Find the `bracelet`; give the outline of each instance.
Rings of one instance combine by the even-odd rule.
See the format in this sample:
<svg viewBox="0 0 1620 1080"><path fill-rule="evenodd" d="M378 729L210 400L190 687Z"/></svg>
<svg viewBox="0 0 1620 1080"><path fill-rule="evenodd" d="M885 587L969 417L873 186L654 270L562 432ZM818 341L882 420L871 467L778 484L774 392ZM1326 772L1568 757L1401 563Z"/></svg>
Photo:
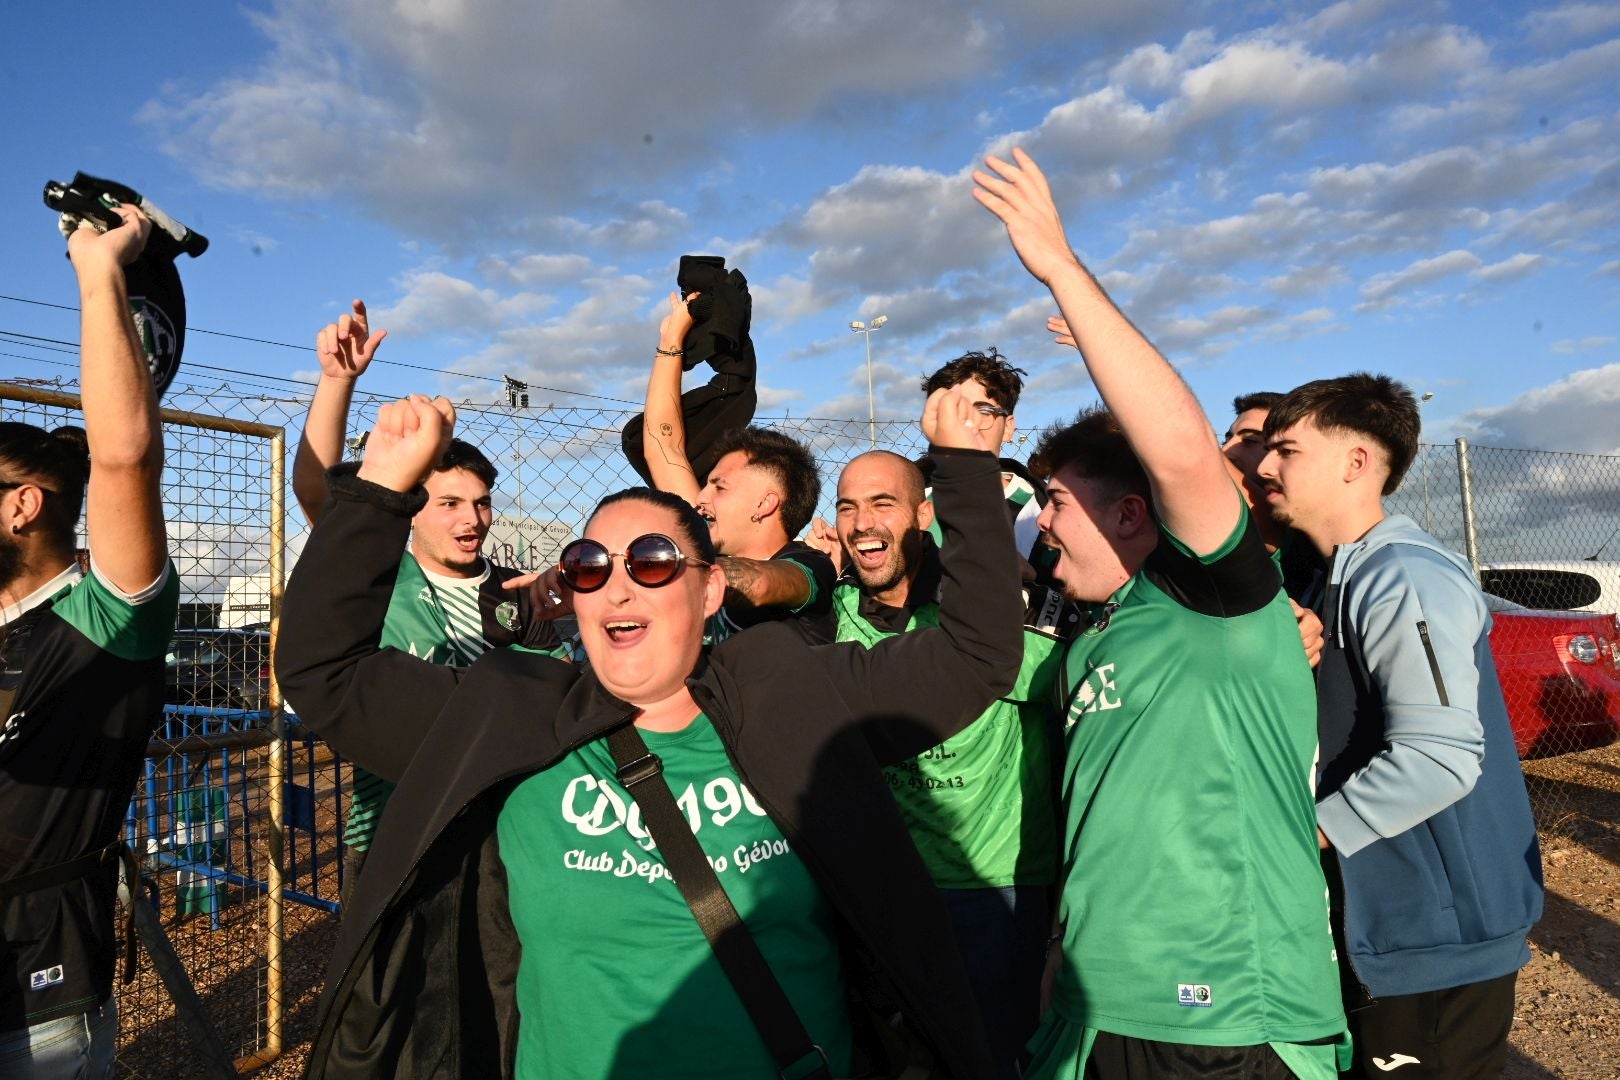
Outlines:
<svg viewBox="0 0 1620 1080"><path fill-rule="evenodd" d="M1061 943L1064 935L1060 933L1051 936L1046 939L1044 945L1044 951L1049 951L1053 946Z"/></svg>
<svg viewBox="0 0 1620 1080"><path fill-rule="evenodd" d="M660 346L655 348L656 355L680 358L684 356L687 350L685 349L670 350Z"/></svg>

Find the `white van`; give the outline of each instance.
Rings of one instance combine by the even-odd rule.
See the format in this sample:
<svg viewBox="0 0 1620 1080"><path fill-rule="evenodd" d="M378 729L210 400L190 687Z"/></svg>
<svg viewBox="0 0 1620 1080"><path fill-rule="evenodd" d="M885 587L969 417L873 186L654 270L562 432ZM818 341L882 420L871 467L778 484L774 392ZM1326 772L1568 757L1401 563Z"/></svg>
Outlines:
<svg viewBox="0 0 1620 1080"><path fill-rule="evenodd" d="M1606 613L1620 613L1620 562L1579 560L1488 564L1481 567L1480 582L1483 591L1532 609L1582 611Z"/></svg>

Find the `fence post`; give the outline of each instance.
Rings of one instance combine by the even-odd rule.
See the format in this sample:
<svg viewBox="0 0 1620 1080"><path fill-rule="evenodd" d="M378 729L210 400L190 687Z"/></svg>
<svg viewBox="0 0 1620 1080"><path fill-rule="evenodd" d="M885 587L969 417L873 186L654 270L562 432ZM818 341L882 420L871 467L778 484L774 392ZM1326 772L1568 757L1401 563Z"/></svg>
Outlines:
<svg viewBox="0 0 1620 1080"><path fill-rule="evenodd" d="M1462 516L1462 526L1465 551L1477 582L1480 576L1481 567L1476 527L1468 443L1465 437L1455 439L1458 466Z"/></svg>

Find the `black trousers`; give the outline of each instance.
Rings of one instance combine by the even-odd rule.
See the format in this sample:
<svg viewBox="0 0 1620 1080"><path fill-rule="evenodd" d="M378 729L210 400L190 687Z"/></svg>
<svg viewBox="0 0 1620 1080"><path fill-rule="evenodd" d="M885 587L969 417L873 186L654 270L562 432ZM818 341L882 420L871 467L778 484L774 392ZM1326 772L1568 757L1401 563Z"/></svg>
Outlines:
<svg viewBox="0 0 1620 1080"><path fill-rule="evenodd" d="M1517 976L1517 972L1496 979L1432 992L1380 998L1347 1014L1355 1044L1355 1066L1346 1076L1400 1080L1498 1078L1505 1067Z"/></svg>

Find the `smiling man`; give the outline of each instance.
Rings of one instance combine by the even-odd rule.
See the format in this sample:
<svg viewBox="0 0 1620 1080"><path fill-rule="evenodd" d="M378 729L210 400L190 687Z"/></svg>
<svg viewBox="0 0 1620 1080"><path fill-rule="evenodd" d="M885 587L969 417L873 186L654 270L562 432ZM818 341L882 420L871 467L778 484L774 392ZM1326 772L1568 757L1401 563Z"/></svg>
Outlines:
<svg viewBox="0 0 1620 1080"><path fill-rule="evenodd" d="M707 522L727 584L726 602L710 624L710 638L718 641L741 629L769 621L796 619L809 641L831 641L831 604L836 572L829 556L796 539L810 523L822 489L815 458L805 446L779 431L755 426L738 427L720 435L705 452L716 462L704 478L695 473L688 453L681 395L682 359L695 322L687 306L699 296L671 293L669 310L661 323L646 400L642 441L645 461L654 488L684 497Z"/></svg>
<svg viewBox="0 0 1620 1080"><path fill-rule="evenodd" d="M492 492L499 472L478 448L462 440L452 440L423 483L428 496L426 504L413 518L409 550L400 561L380 643L437 664L467 666L489 648L517 646L548 652L559 645L553 622L533 616L529 591L504 587L523 571L496 565L481 554L492 522ZM294 492L312 525L318 523L328 499L326 471L341 462L349 408L357 379L367 368L388 331L371 332L365 303L355 299L352 312L323 328L317 336L317 354L322 370L295 459L293 473ZM393 785L357 766L345 828L344 897L351 896Z"/></svg>
<svg viewBox="0 0 1620 1080"><path fill-rule="evenodd" d="M1014 250L1030 273L1049 288L1062 314L1047 325L1078 351L1105 406L1044 434L1035 456L1050 476L1039 526L1059 555L1054 572L1072 598L1093 604L1093 621L1067 649L1062 785L1063 845L1051 1008L1033 1041L1032 1077L1234 1076L1330 1080L1349 1056L1315 834L1311 770L1316 751L1311 674L1282 585L1196 399L1168 361L1138 332L1073 253L1045 177L1028 155L1015 150L1013 163L993 157L975 174L975 197L1006 225Z"/></svg>
<svg viewBox="0 0 1620 1080"><path fill-rule="evenodd" d="M1059 665L1058 636L1029 625L1027 594L1024 658L1015 687L963 731L916 758L884 770L903 819L946 905L1000 1077L1020 1076L1024 1046L1039 1020L1039 984L1057 860L1050 759L1051 735L1048 702ZM838 640L873 645L887 638L939 624L941 553L928 531L936 518L918 465L881 449L863 454L848 463L839 480L835 530L850 572L833 593ZM1001 444L978 429L981 449L992 452Z"/></svg>

